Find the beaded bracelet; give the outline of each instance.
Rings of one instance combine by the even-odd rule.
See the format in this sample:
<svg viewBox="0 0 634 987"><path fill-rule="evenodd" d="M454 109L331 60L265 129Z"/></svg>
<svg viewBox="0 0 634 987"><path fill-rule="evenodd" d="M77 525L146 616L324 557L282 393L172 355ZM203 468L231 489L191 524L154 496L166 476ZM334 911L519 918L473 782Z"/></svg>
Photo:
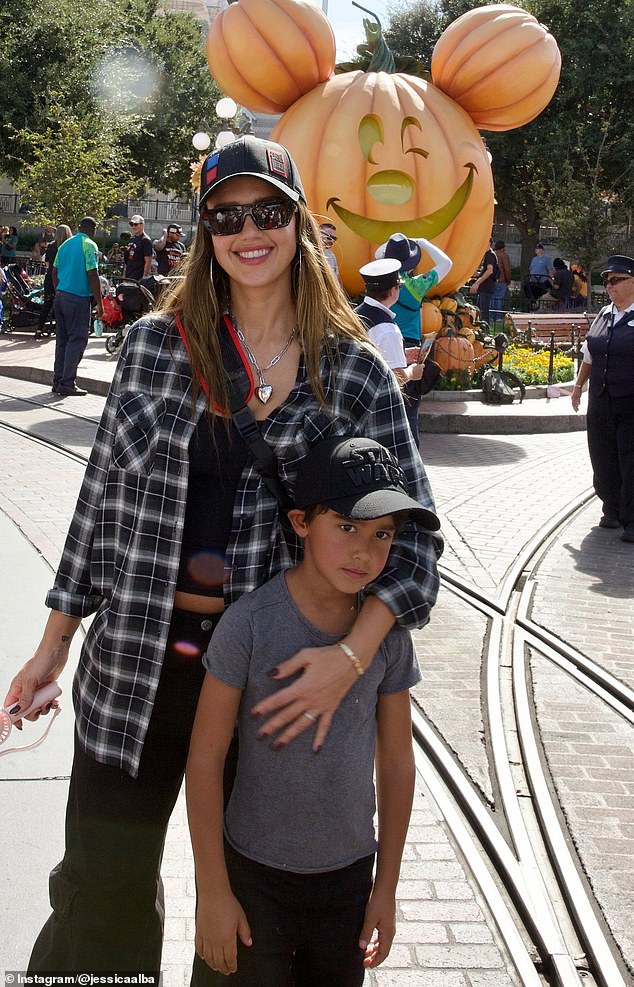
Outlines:
<svg viewBox="0 0 634 987"><path fill-rule="evenodd" d="M365 670L361 662L349 646L343 642L338 642L338 645L351 662L359 678L363 675Z"/></svg>

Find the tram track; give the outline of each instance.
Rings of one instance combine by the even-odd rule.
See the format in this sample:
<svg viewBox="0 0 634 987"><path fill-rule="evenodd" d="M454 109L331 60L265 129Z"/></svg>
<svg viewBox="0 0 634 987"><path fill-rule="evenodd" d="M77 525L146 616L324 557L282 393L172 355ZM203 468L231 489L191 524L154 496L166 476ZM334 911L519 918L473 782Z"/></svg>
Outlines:
<svg viewBox="0 0 634 987"><path fill-rule="evenodd" d="M634 726L634 691L530 617L537 567L562 529L584 507L593 494L588 490L551 518L521 549L494 593L487 594L441 566L443 583L451 593L486 617L488 625L483 652L483 698L491 779L495 796L495 813L491 812L461 763L419 707L414 704L414 732L419 748L419 768L484 895L523 985L546 984L556 987L627 987L633 982L598 907L558 807L540 738L532 700L529 655L532 651L554 663L602 702ZM490 867L499 883L490 895ZM524 934L518 941L518 923Z"/></svg>
<svg viewBox="0 0 634 987"><path fill-rule="evenodd" d="M447 590L469 607L484 615L488 624L483 656L483 694L490 768L496 808L492 813L456 756L420 707L412 703L417 766L485 899L523 987L631 987L632 981L595 901L558 807L541 743L533 707L529 655L533 651L554 664L634 726L634 692L586 656L531 619L531 606L537 567L565 525L583 508L593 494L587 490L551 518L521 549L493 593L486 593L441 565L442 580ZM65 448L64 444L0 419L0 426L50 448L84 466L88 458ZM0 396L96 425L96 419L45 402L0 392Z"/></svg>

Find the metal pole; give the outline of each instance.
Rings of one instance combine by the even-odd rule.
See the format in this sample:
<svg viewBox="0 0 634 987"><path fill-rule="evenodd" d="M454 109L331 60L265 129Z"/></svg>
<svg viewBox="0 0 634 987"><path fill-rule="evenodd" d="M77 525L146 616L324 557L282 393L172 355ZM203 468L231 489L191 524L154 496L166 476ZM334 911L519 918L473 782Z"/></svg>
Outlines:
<svg viewBox="0 0 634 987"><path fill-rule="evenodd" d="M554 382L554 357L555 341L554 332L551 332L550 347L549 359L548 380L548 385L551 386Z"/></svg>

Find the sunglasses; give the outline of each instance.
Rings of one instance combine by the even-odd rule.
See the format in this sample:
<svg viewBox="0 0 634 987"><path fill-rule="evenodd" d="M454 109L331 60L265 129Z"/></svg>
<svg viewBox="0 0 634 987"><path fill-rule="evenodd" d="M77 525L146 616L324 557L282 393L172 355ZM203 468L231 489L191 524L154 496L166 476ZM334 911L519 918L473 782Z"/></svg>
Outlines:
<svg viewBox="0 0 634 987"><path fill-rule="evenodd" d="M136 227L143 224L134 222L132 222L131 221L129 225L132 227Z"/></svg>
<svg viewBox="0 0 634 987"><path fill-rule="evenodd" d="M611 277L603 278L603 286L606 287L610 286L611 287L616 285L626 280L630 280L632 276L627 275L620 277Z"/></svg>
<svg viewBox="0 0 634 987"><path fill-rule="evenodd" d="M296 210L296 204L288 199L284 200L264 201L247 204L220 205L206 211L202 217L204 226L214 235L221 236L238 234L242 231L247 216L251 216L256 227L263 232L287 227L290 223Z"/></svg>

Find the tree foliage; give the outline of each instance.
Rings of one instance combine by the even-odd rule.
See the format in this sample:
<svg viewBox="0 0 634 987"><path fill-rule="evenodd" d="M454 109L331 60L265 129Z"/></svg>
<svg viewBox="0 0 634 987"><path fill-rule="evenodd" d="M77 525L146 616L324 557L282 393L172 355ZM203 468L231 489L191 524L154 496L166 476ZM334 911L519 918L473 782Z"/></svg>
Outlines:
<svg viewBox="0 0 634 987"><path fill-rule="evenodd" d="M568 251L588 266L607 251L625 248L627 210L634 191L634 125L627 97L634 87L634 3L615 4L612 0L597 0L582 9L574 0L523 0L519 4L549 28L562 51L562 71L559 86L549 106L532 123L511 132L484 134L493 159L497 203L511 216L522 237L524 271L539 237L539 227L547 218L560 228L561 249ZM404 51L430 65L434 42L449 23L468 10L485 4L471 0L440 0L438 5L426 0L393 9L385 35L393 51Z"/></svg>
<svg viewBox="0 0 634 987"><path fill-rule="evenodd" d="M145 184L164 191L186 191L189 181L189 164L192 156L191 137L196 130L212 128L213 107L221 94L209 74L205 63L202 26L192 15L163 12L157 0L99 0L87 7L78 0L41 0L31 5L4 4L0 8L0 67L5 83L0 109L0 156L3 171L14 180L34 158L36 144L31 138L59 126L59 108L73 117L87 141L98 137L113 158L126 157L126 170Z"/></svg>
<svg viewBox="0 0 634 987"><path fill-rule="evenodd" d="M23 201L29 204L31 219L44 226L66 223L74 229L83 216L91 215L100 223L118 202L139 191L139 182L134 180L127 169L120 149L104 138L104 133L95 127L94 137L86 134L86 123L54 106L52 123L38 134L28 131L20 132L18 136L28 150L31 163L25 166L17 182Z"/></svg>

